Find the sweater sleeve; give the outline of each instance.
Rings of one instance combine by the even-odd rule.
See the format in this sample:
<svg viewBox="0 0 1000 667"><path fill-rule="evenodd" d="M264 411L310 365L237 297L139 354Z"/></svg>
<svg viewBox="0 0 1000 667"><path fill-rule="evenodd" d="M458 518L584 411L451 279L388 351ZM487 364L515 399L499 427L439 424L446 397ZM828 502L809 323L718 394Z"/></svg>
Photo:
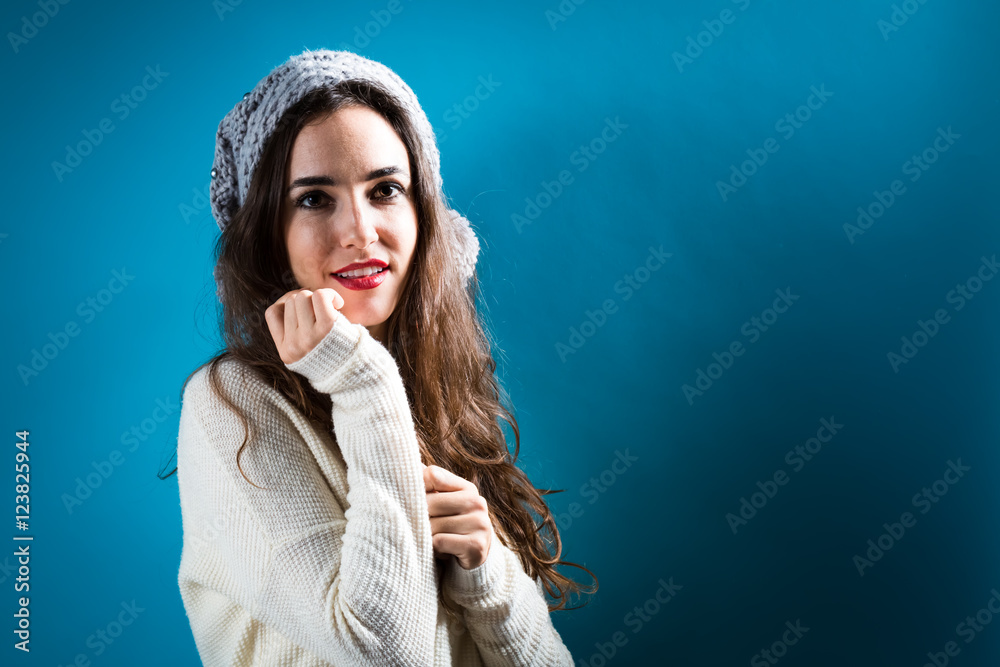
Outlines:
<svg viewBox="0 0 1000 667"><path fill-rule="evenodd" d="M424 667L435 663L435 631L438 605L430 527L418 445L403 384L392 356L360 326L340 316L324 339L302 359L286 367L305 376L316 389L331 395L334 432L346 466L348 509L344 511L316 466L300 433L309 430L295 423L302 415L286 413L257 399L253 407L261 433L245 449L240 462L248 478L267 489L259 489L237 475L233 480L251 516L273 547L262 580L254 592L251 614L329 663L359 665L410 665ZM233 441L232 428L226 438Z"/></svg>
<svg viewBox="0 0 1000 667"><path fill-rule="evenodd" d="M525 572L517 555L501 543L494 532L486 560L478 567L466 570L453 558L446 567L442 584L446 593L462 608L466 624L486 666L573 667L575 661L552 623L541 580L534 581Z"/></svg>

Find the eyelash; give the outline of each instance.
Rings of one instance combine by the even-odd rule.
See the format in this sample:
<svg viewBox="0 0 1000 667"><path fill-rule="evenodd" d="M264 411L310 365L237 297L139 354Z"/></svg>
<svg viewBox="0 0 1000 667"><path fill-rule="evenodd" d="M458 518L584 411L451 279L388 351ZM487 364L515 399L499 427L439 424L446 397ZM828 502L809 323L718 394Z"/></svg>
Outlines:
<svg viewBox="0 0 1000 667"><path fill-rule="evenodd" d="M375 186L375 191L377 191L385 186L394 186L397 191L394 195L386 197L378 197L377 199L383 201L391 201L395 199L400 195L405 195L406 191L401 184L391 181L385 181ZM309 209L314 209L323 208L320 206L305 206L303 202L310 197L318 195L327 197L326 193L320 190L315 190L305 193L297 198L295 204L296 208Z"/></svg>

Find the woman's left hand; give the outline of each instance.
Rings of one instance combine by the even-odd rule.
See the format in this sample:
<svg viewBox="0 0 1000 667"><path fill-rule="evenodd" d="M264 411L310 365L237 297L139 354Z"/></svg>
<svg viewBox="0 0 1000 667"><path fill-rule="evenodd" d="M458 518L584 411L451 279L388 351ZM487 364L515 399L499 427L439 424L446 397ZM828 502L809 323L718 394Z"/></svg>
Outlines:
<svg viewBox="0 0 1000 667"><path fill-rule="evenodd" d="M487 503L474 484L443 468L434 465L425 467L423 471L435 556L440 557L446 554L454 554L462 568L469 570L479 566L486 560L491 544L493 531Z"/></svg>

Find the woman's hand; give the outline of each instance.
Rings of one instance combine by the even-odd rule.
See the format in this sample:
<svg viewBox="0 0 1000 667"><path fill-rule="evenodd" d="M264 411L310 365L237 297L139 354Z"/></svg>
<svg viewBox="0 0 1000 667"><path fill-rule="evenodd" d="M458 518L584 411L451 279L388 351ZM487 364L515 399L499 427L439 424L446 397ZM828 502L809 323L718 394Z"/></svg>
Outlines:
<svg viewBox="0 0 1000 667"><path fill-rule="evenodd" d="M469 570L479 566L486 560L491 544L493 531L486 501L479 493L475 485L439 466L425 466L423 473L432 532L432 539L435 556L440 557L446 554L453 554L464 569Z"/></svg>
<svg viewBox="0 0 1000 667"><path fill-rule="evenodd" d="M285 364L291 364L305 357L330 331L336 318L343 316L337 311L344 306L344 298L332 288L321 288L314 291L306 289L292 290L283 295L265 311L265 318L281 359Z"/></svg>

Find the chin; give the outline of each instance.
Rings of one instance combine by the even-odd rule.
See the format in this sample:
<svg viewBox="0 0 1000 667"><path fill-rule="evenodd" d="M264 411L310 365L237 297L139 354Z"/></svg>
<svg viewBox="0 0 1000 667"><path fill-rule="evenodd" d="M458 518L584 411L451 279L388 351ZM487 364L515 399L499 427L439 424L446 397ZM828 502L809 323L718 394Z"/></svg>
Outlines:
<svg viewBox="0 0 1000 667"><path fill-rule="evenodd" d="M384 323L388 318L389 313L382 313L383 309L370 307L358 308L352 307L352 304L345 303L344 307L340 311L347 319L353 323L360 324L366 327L373 327Z"/></svg>

